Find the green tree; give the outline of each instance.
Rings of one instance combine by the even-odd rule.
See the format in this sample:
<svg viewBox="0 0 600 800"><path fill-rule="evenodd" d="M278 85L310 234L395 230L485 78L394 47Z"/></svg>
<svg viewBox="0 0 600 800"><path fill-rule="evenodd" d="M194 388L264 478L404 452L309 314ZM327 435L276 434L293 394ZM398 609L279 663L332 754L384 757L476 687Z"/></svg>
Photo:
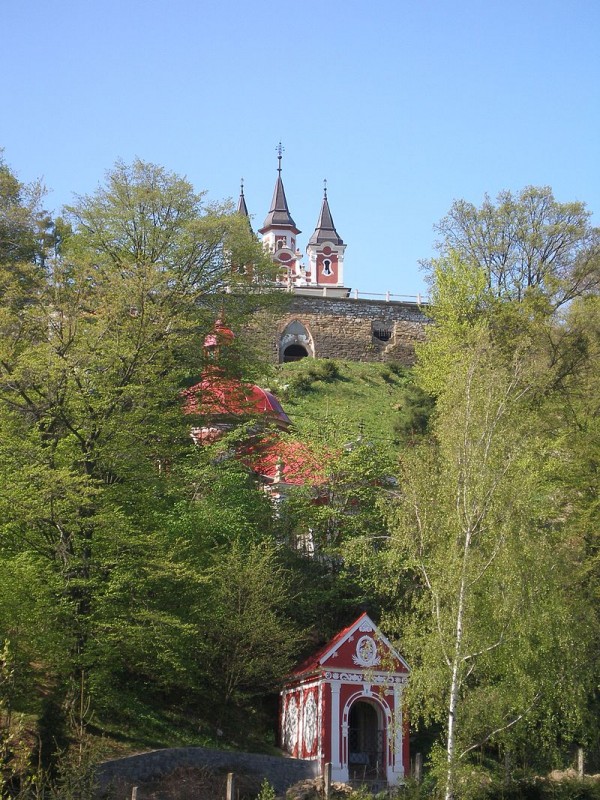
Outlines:
<svg viewBox="0 0 600 800"><path fill-rule="evenodd" d="M178 468L193 447L181 408L180 390L202 369L201 341L223 307L240 316L249 308L221 291L232 284L231 261L257 252L257 244L239 218L224 208L206 207L187 181L157 166L137 161L131 166L118 164L94 195L79 198L69 210L69 225L62 225L60 251L38 259L36 249L23 249L19 263L3 252L0 316L0 423L2 499L2 557L5 570L25 556L39 583L48 585L47 605L62 609L60 647L68 653L68 670L58 680L51 636L39 667L68 704L68 692L77 693L82 680L99 699L117 670L108 657L131 635L132 667L158 687L171 672L171 687L190 663L181 656L198 620L173 601L173 586L189 599L199 572L182 568L176 543L166 541L161 530L176 504L193 493L190 474ZM21 188L6 177L12 205L23 205ZM10 597L0 596L8 622L3 635L10 634ZM110 631L106 622L109 609L119 612ZM144 624L154 632L155 640L141 634ZM260 270L253 274L253 287L260 288ZM106 634L106 648L98 648L98 636ZM14 644L26 654L24 637ZM58 619L54 609L47 620Z"/></svg>
<svg viewBox="0 0 600 800"><path fill-rule="evenodd" d="M206 590L203 600L208 624L203 633L201 656L209 668L206 672L221 714L226 714L233 707L247 709L249 700L277 689L283 676L290 670L299 642L298 629L291 624L285 613L290 604L289 586L291 577L279 559L275 544L267 541L257 544L232 540L228 547L215 558L207 574Z"/></svg>
<svg viewBox="0 0 600 800"><path fill-rule="evenodd" d="M573 408L581 409L580 397L597 367L593 326L577 324L575 310L594 305L591 293L593 252L586 247L570 262L550 263L525 290L518 274L509 271L500 282L492 269L494 247L482 254L449 236L446 256L430 264L434 323L418 353L417 384L436 398L428 440L402 456L392 542L398 570L413 577L402 616L407 654L415 666L410 694L417 714L444 727L444 754L435 761L449 797L466 791L461 763L470 764L468 755L495 745L509 751L519 747L550 757L559 742L589 736L585 716L596 667L593 655L594 603L581 578L590 567L588 536L573 537L572 524L594 506L584 480L569 487L565 479L575 463L585 467L571 444L575 429ZM566 314L556 310L570 291L583 295ZM589 283L574 284L576 271L589 255ZM586 409L579 421L587 427L591 421ZM529 234L522 228L519 233L524 242Z"/></svg>
<svg viewBox="0 0 600 800"><path fill-rule="evenodd" d="M52 239L52 221L41 205L45 192L43 185L39 180L27 186L21 182L3 159L3 152L0 148L0 265L34 262L43 263L46 247Z"/></svg>
<svg viewBox="0 0 600 800"><path fill-rule="evenodd" d="M452 359L452 376L438 396L433 440L404 454L399 481L398 501L393 520L392 550L400 569L408 569L413 577L410 609L404 617L404 649L413 666L410 694L416 712L430 722L444 723L445 756L437 764L443 774L447 799L457 795L460 766L472 751L493 744L508 747L515 727L538 722L548 737L578 733L590 678L589 662L584 669L590 633L571 586L577 575L578 553L570 550L560 533L553 490L544 476L546 442L539 442L528 397L534 392L527 357L517 352L510 364L502 364L488 332L482 324L466 345L461 358Z"/></svg>
<svg viewBox="0 0 600 800"><path fill-rule="evenodd" d="M426 392L415 382L408 382L404 388L403 402L398 406L398 412L394 421L394 431L401 441L408 443L414 443L427 433L429 421L435 406L435 398Z"/></svg>
<svg viewBox="0 0 600 800"><path fill-rule="evenodd" d="M314 480L289 492L284 511L284 521L289 527L290 543L294 546L296 537L303 538L309 528L315 549L331 556L339 556L346 542L361 536L373 537L384 528L384 516L379 501L381 490L389 485L389 451L359 437L356 442L346 442L344 447L335 450L332 446L320 449L316 444L312 444L313 463L308 465L308 474L311 467L315 471Z"/></svg>
<svg viewBox="0 0 600 800"><path fill-rule="evenodd" d="M562 203L556 201L550 188L528 186L515 195L509 191L500 192L495 203L486 195L480 208L464 200L455 201L446 217L435 227L441 238L438 244L442 257L455 251L463 261L484 271L488 286L493 295L505 299L521 301L528 295L540 296L552 307L557 307L580 295L597 287L600 279L600 232L590 224L591 214L582 202Z"/></svg>
<svg viewBox="0 0 600 800"><path fill-rule="evenodd" d="M288 580L274 550L270 503L234 458L215 467L208 448L192 450L183 463L172 465L170 483L171 501L142 508L129 521L130 535L103 541L104 574L96 587L92 617L93 635L86 652L92 693L103 715L136 730L132 714L142 714L158 728L162 709L182 707L204 721L208 730L238 728L225 723L254 704L257 696L272 686L273 676L289 658L295 635L289 612ZM220 726L213 724L222 705L224 717ZM236 597L248 605L236 610ZM248 728L254 734L258 724Z"/></svg>

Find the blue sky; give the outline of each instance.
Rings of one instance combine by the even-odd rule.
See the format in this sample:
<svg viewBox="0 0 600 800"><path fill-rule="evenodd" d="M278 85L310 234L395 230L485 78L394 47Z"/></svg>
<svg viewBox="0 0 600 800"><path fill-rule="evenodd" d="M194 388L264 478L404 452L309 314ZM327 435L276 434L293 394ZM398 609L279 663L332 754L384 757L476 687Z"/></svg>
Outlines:
<svg viewBox="0 0 600 800"><path fill-rule="evenodd" d="M0 86L0 141L6 160L23 181L43 177L50 191L46 205L57 210L78 194L91 193L117 158L128 162L137 156L187 176L197 189L206 189L210 199L237 198L241 176L255 228L260 227L269 208L276 172L276 144L284 143L283 177L291 213L303 233L298 242L303 250L317 222L324 177L337 230L346 242L346 284L365 292L411 295L426 291L418 261L433 254L434 226L458 197L480 204L484 194L533 185L551 185L558 201L583 200L600 225L600 8L599 0L320 0L280 2L225 0L0 0Z"/></svg>

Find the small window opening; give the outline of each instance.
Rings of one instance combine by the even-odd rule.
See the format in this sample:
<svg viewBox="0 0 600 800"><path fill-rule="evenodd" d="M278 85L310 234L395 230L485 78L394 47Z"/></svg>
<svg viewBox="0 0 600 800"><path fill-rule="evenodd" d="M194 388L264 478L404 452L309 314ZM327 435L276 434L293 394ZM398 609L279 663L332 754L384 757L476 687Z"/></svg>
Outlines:
<svg viewBox="0 0 600 800"><path fill-rule="evenodd" d="M378 340L382 342L386 342L390 340L392 336L392 329L385 327L373 327L373 336Z"/></svg>
<svg viewBox="0 0 600 800"><path fill-rule="evenodd" d="M331 263L331 259L325 259L323 262L323 274L327 276L333 275L332 274Z"/></svg>

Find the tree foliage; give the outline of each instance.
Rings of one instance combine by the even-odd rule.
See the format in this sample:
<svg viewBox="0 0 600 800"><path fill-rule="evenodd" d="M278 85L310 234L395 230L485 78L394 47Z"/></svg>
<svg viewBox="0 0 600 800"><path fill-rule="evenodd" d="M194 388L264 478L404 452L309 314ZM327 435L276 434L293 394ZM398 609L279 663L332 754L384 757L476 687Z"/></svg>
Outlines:
<svg viewBox="0 0 600 800"><path fill-rule="evenodd" d="M598 519L598 377L599 371L598 236L582 203L559 204L548 189L529 188L476 207L459 201L440 224L442 258L431 263L433 318L412 383L406 383L397 428L405 446L396 451L364 436L348 442L348 424L319 423L324 483L290 493L285 504L271 505L233 454L245 434L241 429L215 447L194 448L181 407L181 391L202 372L201 340L222 311L234 327L252 312L270 269L246 223L226 206L207 205L186 179L140 161L116 165L93 195L78 197L59 222L44 214L41 186L24 187L3 161L0 165L0 656L0 719L7 743L18 741L15 713L38 715L41 764L56 743L64 742L69 719L77 717L81 739L89 701L98 725L145 733L147 742L162 742L164 718L176 709L211 738L224 729L229 742L241 743L241 725L252 725L310 634L316 646L366 606L403 634L400 647L414 667L409 695L413 718L446 731L434 755L449 797L458 793L462 764L490 748L554 755L566 741L590 739L590 687L597 683ZM310 385L341 381L339 366L331 364L310 369ZM243 370L244 345L233 344L221 367ZM299 540L316 544L316 557L307 559L295 549ZM16 758L16 745L0 751L5 764ZM231 264L256 264L250 276ZM246 281L243 299L231 291Z"/></svg>
<svg viewBox="0 0 600 800"><path fill-rule="evenodd" d="M20 264L35 262L39 264L44 262L47 249L53 241L53 223L48 213L43 210L42 203L45 191L42 183L38 181L24 186L5 162L0 147L0 265L12 264L13 268Z"/></svg>
<svg viewBox="0 0 600 800"><path fill-rule="evenodd" d="M400 497L395 517L393 541L400 567L411 569L414 585L405 625L406 644L414 665L411 692L415 710L430 722L446 723L446 797L455 795L457 765L475 748L510 742L514 726L551 726L553 737L559 736L559 718L564 736L579 734L591 675L580 670L581 653L590 654L591 631L578 608L571 586L577 578L578 552L569 548L557 528L558 509L543 469L548 457L544 441L539 441L528 398L533 391L532 372L520 352L508 367L498 363L496 350L482 330L478 341L465 350L460 361L453 359L453 379L438 397L433 441L405 455L400 476Z"/></svg>
<svg viewBox="0 0 600 800"><path fill-rule="evenodd" d="M261 289L261 256L246 223L226 207L207 206L187 181L155 165L138 162L116 165L93 195L78 198L61 229L60 252L45 252L43 259L27 244L37 231L36 205L28 206L27 193L9 171L2 172L9 210L0 221L19 220L10 231L11 243L21 236L23 246L0 254L3 266L0 305L0 478L3 483L0 570L8 578L26 577L30 591L0 592L0 633L22 665L23 686L13 689L14 701L36 713L48 698L66 712L85 687L97 714L134 727L147 717L158 718L161 708L186 702L201 716L209 672L204 636L219 640L224 609L199 601L200 594L225 604L227 583L218 595L219 563L231 555L224 544L236 540L252 564L263 566L263 582L255 588L277 608L263 640L280 651L279 667L286 661L295 634L278 602L287 596L285 578L267 547L271 534L264 499L248 487L248 476L239 470L217 468L193 447L181 405L181 391L202 369L201 340L223 310L238 321L251 307L221 291L243 277L232 275L231 264L258 255L251 290ZM262 547L269 553L274 583L265 581L266 562L252 556ZM255 665L262 657L267 686L270 658L265 649L256 654Z"/></svg>
<svg viewBox="0 0 600 800"><path fill-rule="evenodd" d="M522 301L527 295L536 295L553 307L557 307L580 295L597 287L600 279L600 232L590 224L591 214L582 202L560 203L556 201L550 188L529 186L515 194L509 191L501 192L494 203L487 195L479 208L464 200L455 201L448 214L435 228L441 236L438 246L443 257L454 251L468 264L484 271L489 289L493 295L506 300Z"/></svg>
<svg viewBox="0 0 600 800"><path fill-rule="evenodd" d="M581 204L557 204L548 190L525 189L517 199L504 192L495 207L488 199L481 209L457 202L441 225L443 257L430 263L434 322L420 351L416 374L420 386L437 398L428 440L402 456L397 505L393 516L393 551L398 567L413 577L403 616L407 655L415 664L410 694L415 712L428 722L444 723L443 747L434 758L448 798L457 794L463 761L493 745L510 752L536 744L536 759L556 757L562 741L590 738L588 710L597 667L593 656L595 605L581 578L591 568L589 536L575 520L597 513L592 494L583 487L595 472L572 439L579 425L593 426L594 409L580 404L597 363L593 315L597 262L597 237ZM577 463L582 468L573 484L566 477ZM556 310L575 297L562 313Z"/></svg>

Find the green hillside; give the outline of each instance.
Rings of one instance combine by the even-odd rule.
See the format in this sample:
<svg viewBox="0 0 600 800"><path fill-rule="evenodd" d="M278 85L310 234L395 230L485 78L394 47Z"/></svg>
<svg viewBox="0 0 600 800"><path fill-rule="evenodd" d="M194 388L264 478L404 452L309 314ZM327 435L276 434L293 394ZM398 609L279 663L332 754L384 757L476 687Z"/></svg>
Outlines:
<svg viewBox="0 0 600 800"><path fill-rule="evenodd" d="M338 435L349 440L362 434L372 440L390 443L397 439L398 430L412 395L411 371L394 364L368 363L312 359L303 360L278 366L270 387L278 397L300 434L328 438Z"/></svg>

